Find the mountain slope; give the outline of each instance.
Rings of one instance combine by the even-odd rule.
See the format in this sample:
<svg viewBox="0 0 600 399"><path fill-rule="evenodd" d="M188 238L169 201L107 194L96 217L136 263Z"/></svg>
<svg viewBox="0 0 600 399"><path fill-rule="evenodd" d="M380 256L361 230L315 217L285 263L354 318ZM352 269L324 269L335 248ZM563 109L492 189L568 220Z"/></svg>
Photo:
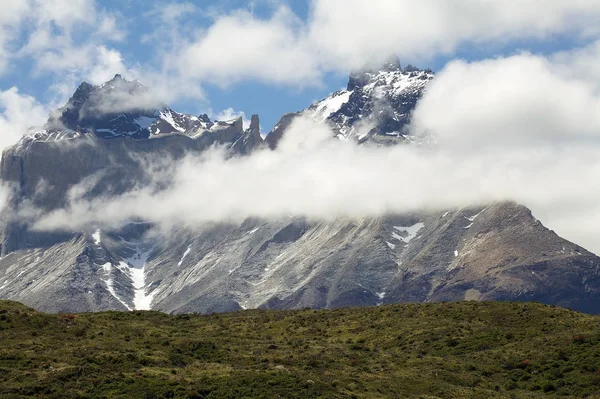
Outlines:
<svg viewBox="0 0 600 399"><path fill-rule="evenodd" d="M247 220L240 224L209 225L199 229L181 229L166 236L144 237L149 225L131 224L116 231L93 231L73 235L67 244L59 236L55 245L16 251L0 260L0 281L6 282L0 292L4 298L22 301L45 311L90 311L106 309L152 309L170 312L210 312L262 307L274 309L304 308L331 308L405 302L464 300L535 300L598 313L600 262L598 257L555 235L534 219L526 208L508 202L483 208L468 208L440 213L400 215L381 218L341 219L334 222L309 222L301 218L282 220ZM73 257L48 255L63 251L66 244ZM46 298L61 298L51 302Z"/></svg>
<svg viewBox="0 0 600 399"><path fill-rule="evenodd" d="M71 188L85 182L84 199L123 194L132 188L153 182L158 189L170 186L169 176L156 183L148 166L158 160L178 163L187 153L200 154L212 145L226 146L230 156L250 156L267 145L273 149L297 114L287 114L263 142L260 133L258 116L254 115L249 129L243 130L241 118L231 122L214 122L200 116L206 126L173 132L147 130L145 134L129 134L129 127L112 136L97 135L97 128L114 120L99 112L92 118L78 117L79 125L27 137L3 153L0 177L14 189L9 206L0 216L0 298L16 300L48 312L150 309L172 312L217 312L253 308L332 308L404 302L474 300L536 300L600 314L600 259L544 227L524 206L508 202L440 211L321 221L294 216L272 220L249 219L238 222L206 224L195 228L176 226L166 233L142 220L129 221L122 226L105 231L91 225L81 231L33 231L30 222L37 212L59 209L67 202ZM402 131L410 119L410 112L433 74L410 67L401 69L398 62L389 62L379 70L352 74L347 92L337 93L301 112L332 126L339 138L384 145L415 141ZM119 87L125 91L118 99L147 89L117 77L103 86L83 86L86 95L75 94L59 115L71 115L71 110L85 116L108 92L111 99ZM125 120L136 121L138 111L111 109Z"/></svg>

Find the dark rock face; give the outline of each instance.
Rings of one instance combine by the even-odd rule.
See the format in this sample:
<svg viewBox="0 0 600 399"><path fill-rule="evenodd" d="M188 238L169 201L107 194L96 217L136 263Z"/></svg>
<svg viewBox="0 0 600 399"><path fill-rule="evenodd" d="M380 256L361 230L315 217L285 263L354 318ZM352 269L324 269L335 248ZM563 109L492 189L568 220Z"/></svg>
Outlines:
<svg viewBox="0 0 600 399"><path fill-rule="evenodd" d="M235 154L246 155L250 153L254 150L263 147L263 139L261 135L260 128L259 116L255 114L251 116L251 122L249 128L241 134L239 138L234 142L231 148Z"/></svg>
<svg viewBox="0 0 600 399"><path fill-rule="evenodd" d="M48 120L47 126L48 130L59 130L64 129L76 131L90 131L102 138L107 138L127 136L134 138L149 138L149 125L158 117L160 104L145 103L144 99L148 96L147 88L138 82L130 82L123 79L120 75L116 75L112 80L100 86L94 86L85 82L81 84L69 101L53 115Z"/></svg>
<svg viewBox="0 0 600 399"><path fill-rule="evenodd" d="M393 145L410 140L405 131L410 122L410 117L427 84L435 76L431 70L421 70L411 65L402 70L398 58L392 58L378 68L354 72L350 75L347 89L335 93L311 106L298 114L312 118L320 122L327 122L332 128L335 135L341 138L348 138L361 142L370 142L381 145ZM274 130L268 134L266 139L271 148L275 147L289 125L289 117L285 115Z"/></svg>
<svg viewBox="0 0 600 399"><path fill-rule="evenodd" d="M275 149L282 136L292 123L295 118L300 114L296 113L288 113L283 116L275 126L273 130L266 136L265 140L268 145L270 149Z"/></svg>
<svg viewBox="0 0 600 399"><path fill-rule="evenodd" d="M66 104L51 115L45 127L45 131L39 133L40 138L60 139L72 138L74 133L82 134L87 133L103 139L110 139L126 137L134 139L145 139L162 135L175 134L182 134L190 136L195 136L212 129L220 130L222 122L212 122L207 115L196 116L178 113L166 106L154 100L152 92L145 86L139 82L126 80L117 74L113 79L99 86L82 83ZM241 134L243 129L237 121L233 121L236 131Z"/></svg>
<svg viewBox="0 0 600 399"><path fill-rule="evenodd" d="M600 259L584 249L561 238L534 219L527 208L510 202L442 211L318 221L295 216L273 220L248 219L240 223L204 224L193 229L176 226L167 234L157 234L147 222L134 220L112 231L102 231L91 225L81 231L59 232L38 232L13 215L31 208L50 210L64 206L70 189L85 180L90 184L85 199L124 193L136 184L149 182L148 172L139 159L179 161L187 153L200 153L215 144L227 147L232 156L252 156L252 152L267 146L273 149L296 117L304 114L335 127L340 135L378 144L390 136L390 129L401 128L431 72L401 67L392 62L380 71L363 73L368 79L354 79L353 90L335 93L300 114L286 114L264 142L261 137L259 118L254 114L249 128L244 130L241 118L227 122L211 121L207 116L191 117L161 108L146 137L126 134L108 139L96 134L93 127L73 126L75 108L78 122L98 87L83 84L60 114L72 130L45 130L28 137L4 152L0 168L0 178L15 189L9 208L0 215L0 298L17 300L41 310L53 312L148 309L170 312L217 312L253 308L285 309L306 307L321 308L376 305L388 303L469 300L535 300L600 314ZM379 86L387 88L390 113L379 113L374 91ZM353 130L357 122L367 121L372 114L383 115L362 138ZM129 110L118 113L134 121L136 115ZM180 128L169 132L166 125Z"/></svg>

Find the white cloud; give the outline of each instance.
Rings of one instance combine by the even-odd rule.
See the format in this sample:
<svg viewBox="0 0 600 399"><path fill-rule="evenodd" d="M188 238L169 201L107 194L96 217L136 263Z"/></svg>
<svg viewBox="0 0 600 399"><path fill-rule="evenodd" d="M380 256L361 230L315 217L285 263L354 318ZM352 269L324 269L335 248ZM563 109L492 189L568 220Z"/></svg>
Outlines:
<svg viewBox="0 0 600 399"><path fill-rule="evenodd" d="M237 111L230 107L224 110L223 110L215 115L213 119L219 121L230 121L237 118L242 117L244 129L248 128L250 124L250 120L247 119L246 114L242 111Z"/></svg>
<svg viewBox="0 0 600 399"><path fill-rule="evenodd" d="M184 32L189 33L189 27L181 21L184 17L198 13L198 9L194 4L187 2L182 3L163 3L155 5L151 10L146 12L144 16L148 23L155 27L152 32L142 36L141 40L143 43L150 42L161 48L161 51L169 50L173 51L179 44L184 41L183 36Z"/></svg>
<svg viewBox="0 0 600 399"><path fill-rule="evenodd" d="M140 188L118 198L85 202L75 196L67 208L47 216L38 225L42 227L79 227L93 221L117 224L134 216L164 224L198 224L252 216L275 217L296 214L325 219L341 216L381 215L388 212L457 206L510 198L532 207L537 215L564 236L600 252L600 207L597 200L600 194L600 116L599 77L600 41L583 49L556 54L547 58L525 53L510 57L471 63L453 61L436 77L414 115L415 131L436 134L440 147L434 152L411 147L369 148L331 140L328 129L299 119L276 152L262 151L249 158L226 159L218 150L171 165L172 188L157 194L153 188ZM97 84L118 72L137 77L155 89L163 102L178 96L203 96L198 83L208 81L226 86L245 79L302 87L319 83L325 72L344 72L393 53L412 58L451 52L463 44L484 45L524 39L547 39L564 33L589 39L598 35L596 20L600 17L600 2L593 0L546 0L541 7L538 0L465 0L459 4L440 0L405 1L395 0L313 0L309 19L304 23L285 6L277 5L272 15L262 19L244 9L216 16L213 24L189 40L179 31L172 33L172 53L160 53L165 62L156 67L127 66L120 53L100 41L121 39L125 33L112 34L117 18L98 11L93 1L62 2L68 10L50 10L46 18L30 8L40 0L22 1L7 15L0 16L0 55L8 50L24 19L22 9L33 11L33 28L21 56L37 57L39 71L49 71L77 83L80 76ZM26 126L47 113L33 98L22 95L14 88L0 94L5 110L0 119L1 131L18 136ZM80 26L92 26L91 41L75 45L71 34ZM164 13L165 21L177 21L188 5ZM58 33L48 28L49 20L58 26ZM222 115L237 114L231 109Z"/></svg>
<svg viewBox="0 0 600 399"><path fill-rule="evenodd" d="M343 216L361 217L427 209L438 209L508 199L513 199L543 211L553 209L559 216L568 211L576 214L569 220L575 224L560 227L567 237L598 251L598 230L591 222L598 213L586 213L599 210L592 192L600 192L599 180L600 162L597 158L597 148L575 147L565 150L546 147L538 150L512 148L498 152L482 150L464 154L451 151L424 152L415 147L373 148L330 139L331 132L306 120L298 120L275 152L264 151L245 158L226 159L220 151L211 151L200 157L188 157L182 162L174 163L168 173L155 176L155 181L170 181L174 184L167 190L157 193L155 185L135 190L117 198L100 198L91 202L75 199L68 208L49 215L37 225L42 228L80 228L89 223L103 223L115 226L135 216L168 227L174 225L200 226L204 223L237 220L252 216L270 218L300 215L325 220Z"/></svg>
<svg viewBox="0 0 600 399"><path fill-rule="evenodd" d="M172 181L170 189L156 193L156 186L136 189L118 198L100 198L90 203L74 197L68 207L44 218L37 225L42 228L77 228L93 222L117 225L133 216L168 226L179 224L194 226L213 221L238 220L247 217L284 217L291 214L326 220L342 216L376 216L394 212L447 208L510 199L531 207L535 215L560 234L596 252L600 252L600 206L597 200L600 195L600 145L599 94L568 74L551 58L522 54L511 57L468 63L458 61L450 64L432 83L415 113L415 131L435 133L439 144L434 150L412 146L368 147L331 139L332 133L324 126L302 119L297 120L276 151L261 151L245 158L229 158L216 149L201 156L191 156L156 175L155 181Z"/></svg>
<svg viewBox="0 0 600 399"><path fill-rule="evenodd" d="M89 83L96 84L101 84L113 78L117 73L121 74L129 72L127 68L124 64L121 54L115 50L107 48L104 46L99 46L95 48L95 59L96 61L89 72Z"/></svg>
<svg viewBox="0 0 600 399"><path fill-rule="evenodd" d="M89 56L92 49L103 46L105 41L121 41L127 33L119 26L117 15L99 9L94 0L17 0L11 2L10 7L5 7L0 18L0 52L4 63L8 64L16 58L31 58L38 72L47 72L92 70L95 58Z"/></svg>
<svg viewBox="0 0 600 399"><path fill-rule="evenodd" d="M564 76L574 79L580 80L591 88L596 91L600 91L600 68L597 67L600 60L600 39L588 46L567 51L563 51L552 55L551 59L554 67Z"/></svg>
<svg viewBox="0 0 600 399"><path fill-rule="evenodd" d="M48 108L40 104L31 96L25 94L21 94L16 86L4 91L0 91L0 151L6 147L13 144L26 133L29 127L42 124L48 119Z"/></svg>
<svg viewBox="0 0 600 399"><path fill-rule="evenodd" d="M126 30L121 28L122 23L115 15L104 12L101 12L98 17L96 22L97 28L94 35L102 39L104 38L109 40L118 42L122 41L126 38L127 34Z"/></svg>
<svg viewBox="0 0 600 399"><path fill-rule="evenodd" d="M562 235L600 253L600 206L597 200L600 196L600 161L596 155L600 149L600 94L595 67L600 60L597 43L584 49L552 55L546 58L529 54L470 63L456 61L448 64L428 87L413 116L413 133L431 132L435 134L440 145L458 154L464 154L467 162L475 156L482 156L481 165L475 165L474 174L479 177L478 185L520 201L532 208L538 217ZM502 167L496 175L482 172L490 168L490 163Z"/></svg>
<svg viewBox="0 0 600 399"><path fill-rule="evenodd" d="M277 9L269 19L260 19L245 10L238 10L218 18L210 28L200 34L199 39L189 44L179 58L180 73L207 82L227 86L244 79L254 79L267 82L302 86L318 84L321 73L309 43L305 39L303 22L287 8L283 6Z"/></svg>
<svg viewBox="0 0 600 399"><path fill-rule="evenodd" d="M584 143L592 141L595 146L600 138L600 98L589 83L563 74L561 69L548 59L530 54L522 54L515 56L470 63L462 61L451 62L438 75L427 88L426 95L419 103L413 117L415 133L433 132L444 145L462 148L467 151L474 144L496 147L501 146L514 147L520 145L546 145L559 146L563 144L577 142Z"/></svg>
<svg viewBox="0 0 600 399"><path fill-rule="evenodd" d="M310 14L307 21L302 21L284 5L277 6L269 18L260 18L245 9L215 16L214 23L189 44L178 59L182 74L221 85L228 85L244 79L257 79L265 82L303 87L318 84L325 72L344 72L373 63L379 63L393 53L411 59L427 59L439 54L449 54L464 44L488 45L526 39L547 39L563 33L583 38L597 37L600 31L596 22L600 15L600 2L593 0L548 0L542 4L537 0L512 0L505 2L489 0L466 0L459 3L442 0L370 0L313 0Z"/></svg>
<svg viewBox="0 0 600 399"><path fill-rule="evenodd" d="M10 7L4 7L0 15L0 76L4 73L8 66L11 55L9 44L17 37L24 19L29 11L29 5L27 0L16 0L11 3Z"/></svg>
<svg viewBox="0 0 600 399"><path fill-rule="evenodd" d="M600 2L593 0L564 1L560 0L511 0L502 2L493 0L465 0L458 2L439 0L378 0L365 2L361 0L314 0L310 26L311 38L324 56L330 59L335 69L341 63L357 66L366 60L381 58L393 52L408 57L426 57L440 53L449 53L464 43L506 42L517 39L547 38L555 34L568 33L579 35L598 33L596 20L600 15Z"/></svg>

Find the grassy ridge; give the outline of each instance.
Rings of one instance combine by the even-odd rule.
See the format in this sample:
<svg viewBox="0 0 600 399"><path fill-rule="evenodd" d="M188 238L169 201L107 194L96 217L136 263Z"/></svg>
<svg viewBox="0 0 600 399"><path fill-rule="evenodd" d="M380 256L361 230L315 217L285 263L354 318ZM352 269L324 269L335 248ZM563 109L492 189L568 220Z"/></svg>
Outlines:
<svg viewBox="0 0 600 399"><path fill-rule="evenodd" d="M600 397L600 318L538 304L508 303L479 303L417 304L321 311L248 311L228 314L171 316L156 312L106 312L93 314L59 315L42 314L17 303L0 301L0 398L42 397L47 398L230 398L252 397L287 398L333 397L378 398L398 397L441 398L473 398Z"/></svg>

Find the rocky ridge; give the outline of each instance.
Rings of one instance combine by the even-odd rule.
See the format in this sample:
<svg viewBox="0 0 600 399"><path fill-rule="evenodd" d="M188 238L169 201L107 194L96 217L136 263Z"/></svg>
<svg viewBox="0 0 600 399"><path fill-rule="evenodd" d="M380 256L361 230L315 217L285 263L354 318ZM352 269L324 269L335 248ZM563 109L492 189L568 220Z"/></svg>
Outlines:
<svg viewBox="0 0 600 399"><path fill-rule="evenodd" d="M215 144L227 147L232 156L252 156L252 152L267 145L273 149L297 115L302 114L333 127L336 137L382 146L412 141L405 131L411 112L433 74L410 66L403 68L391 61L378 70L352 73L347 90L333 94L299 113L286 115L264 141L261 137L258 116L253 116L249 129L244 130L241 119L223 123L176 113L164 106L146 110L126 108L119 111L106 105L103 112L94 114L90 110L105 102L105 91L109 98L120 98L146 90L140 84L117 77L103 86L82 85L65 107L52 116L44 130L28 137L3 153L0 178L15 189L9 209L1 214L0 298L16 300L47 312L152 309L168 312L217 312L259 307L277 309L378 305L387 303L468 300L535 300L596 313L600 312L600 258L548 230L523 206L509 202L434 212L428 211L379 217L341 218L334 221L310 221L298 216L273 220L248 219L238 223L209 224L193 229L177 226L168 234L147 234L155 227L143 221L132 221L109 232L92 225L83 231L61 232L38 232L14 216L33 207L49 211L62 206L72 186L90 180L88 197L122 193L149 178L139 158L170 159L175 163L189 152L199 153ZM128 94L124 96L113 93L120 84Z"/></svg>

